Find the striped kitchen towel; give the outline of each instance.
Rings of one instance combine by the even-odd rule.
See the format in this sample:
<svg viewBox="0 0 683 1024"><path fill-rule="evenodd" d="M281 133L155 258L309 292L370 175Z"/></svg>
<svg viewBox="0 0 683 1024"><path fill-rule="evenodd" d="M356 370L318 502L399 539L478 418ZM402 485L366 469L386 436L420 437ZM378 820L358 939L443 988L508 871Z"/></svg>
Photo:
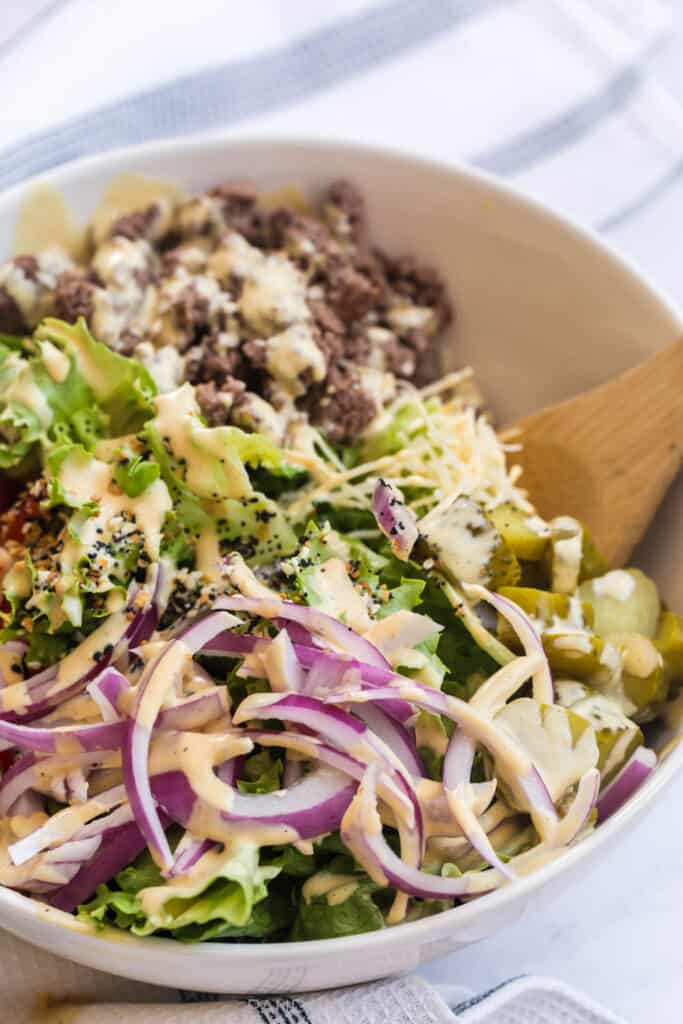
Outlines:
<svg viewBox="0 0 683 1024"><path fill-rule="evenodd" d="M645 57L669 24L668 8L657 0L339 0L327 5L313 0L257 0L238 6L213 1L121 0L115 5L96 5L87 0L6 0L10 10L24 11L27 26L0 27L0 64L5 97L0 162L0 189L65 161L111 148L173 135L230 128L233 134L258 133L341 137L404 148L442 160L464 159L498 174L584 221L604 228L617 222L683 170L683 117L679 105L648 75ZM29 16L37 6L45 15Z"/></svg>

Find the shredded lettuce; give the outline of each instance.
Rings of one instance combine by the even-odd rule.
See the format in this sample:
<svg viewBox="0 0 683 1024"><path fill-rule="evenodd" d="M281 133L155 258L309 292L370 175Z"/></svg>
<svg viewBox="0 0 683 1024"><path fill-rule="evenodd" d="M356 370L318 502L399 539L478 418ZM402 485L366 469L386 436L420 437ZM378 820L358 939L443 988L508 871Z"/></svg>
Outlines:
<svg viewBox="0 0 683 1024"><path fill-rule="evenodd" d="M331 902L327 896L315 896L308 902L301 898L297 916L291 935L292 940L311 940L340 937L368 932L382 929L385 924L383 914L372 896L377 887L369 879L361 877L356 883L356 887L341 903Z"/></svg>
<svg viewBox="0 0 683 1024"><path fill-rule="evenodd" d="M259 866L259 849L254 843L240 842L223 854L210 853L200 860L194 870L170 883L164 883L159 871L145 851L133 865L116 875L115 886L100 885L93 900L79 907L78 916L99 928L111 924L141 936L159 932L170 933L182 942L232 937L258 937L269 933L277 923L271 906L259 911L258 906L268 895L268 883L280 873L276 866ZM205 865L207 858L211 858L208 878Z"/></svg>
<svg viewBox="0 0 683 1024"><path fill-rule="evenodd" d="M2 337L0 344L0 468L19 472L32 470L31 463L41 459L56 446L75 443L92 452L99 438L117 436L139 428L152 411L151 401L155 393L155 385L146 370L135 362L118 355L94 339L82 319L74 327L50 317L42 323L31 338L15 340Z"/></svg>

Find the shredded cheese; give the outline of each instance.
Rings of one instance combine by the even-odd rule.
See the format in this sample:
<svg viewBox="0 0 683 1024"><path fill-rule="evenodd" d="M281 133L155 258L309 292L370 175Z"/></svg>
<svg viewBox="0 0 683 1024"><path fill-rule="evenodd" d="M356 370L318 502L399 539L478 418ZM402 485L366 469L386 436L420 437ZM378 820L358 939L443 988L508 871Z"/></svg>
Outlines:
<svg viewBox="0 0 683 1024"><path fill-rule="evenodd" d="M306 452L306 466L312 477L312 484L294 500L289 510L295 516L305 516L319 502L334 502L336 507L369 508L378 474L385 476L402 488L418 488L426 492L410 504L421 516L443 501L450 502L463 493L488 509L509 501L530 514L534 511L517 481L521 471L519 466L507 467L506 455L513 447L502 442L489 420L472 406L468 391L460 386L470 381L472 370L447 375L442 381L419 390L408 388L384 411L371 427L373 435L386 427L401 408L409 405L414 412L411 441L398 451L347 469L341 469L322 453L309 448ZM287 452L293 462L302 463L298 452Z"/></svg>

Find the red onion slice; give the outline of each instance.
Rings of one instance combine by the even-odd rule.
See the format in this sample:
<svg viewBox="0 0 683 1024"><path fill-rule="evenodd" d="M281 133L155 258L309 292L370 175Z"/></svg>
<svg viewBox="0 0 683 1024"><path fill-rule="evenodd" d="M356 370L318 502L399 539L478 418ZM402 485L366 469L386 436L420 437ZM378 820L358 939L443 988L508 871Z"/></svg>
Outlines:
<svg viewBox="0 0 683 1024"><path fill-rule="evenodd" d="M21 865L47 848L63 843L77 835L89 817L93 819L107 811L114 809L126 800L124 786L119 786L100 794L85 805L76 807L67 807L50 817L47 822L10 846L8 853L13 864ZM86 834L85 838L89 838L91 834Z"/></svg>
<svg viewBox="0 0 683 1024"><path fill-rule="evenodd" d="M169 879L187 872L208 852L216 848L216 844L212 840L195 838L186 832L175 851L173 863L167 874Z"/></svg>
<svg viewBox="0 0 683 1024"><path fill-rule="evenodd" d="M47 896L47 902L54 907L68 913L75 911L78 906L91 898L95 893L99 885L109 881L120 871L131 864L145 848L145 840L137 825L131 821L126 824L104 828L101 833L101 842L95 855L83 865L68 883Z"/></svg>
<svg viewBox="0 0 683 1024"><path fill-rule="evenodd" d="M34 754L28 753L17 759L3 774L0 786L0 816L7 815L18 799L34 786L36 779L35 768L36 760Z"/></svg>
<svg viewBox="0 0 683 1024"><path fill-rule="evenodd" d="M617 811L649 777L657 765L657 755L652 749L640 746L634 752L615 777L602 791L597 801L598 818L599 822L604 821Z"/></svg>
<svg viewBox="0 0 683 1024"><path fill-rule="evenodd" d="M297 623L362 662L391 671L391 666L376 647L349 627L316 608L296 604L287 600L260 598L250 598L239 595L220 598L213 606L215 610L239 611L269 619L281 618Z"/></svg>
<svg viewBox="0 0 683 1024"><path fill-rule="evenodd" d="M284 731L277 733L264 730L248 729L244 734L261 746L278 747L293 751L313 761L319 761L359 781L363 778L367 764L313 736ZM378 779L378 788L381 797L392 810L398 820L405 818L406 809L410 810L413 803L411 794L394 778L387 773L381 773Z"/></svg>
<svg viewBox="0 0 683 1024"><path fill-rule="evenodd" d="M372 731L381 740L391 749L412 776L419 779L426 776L426 769L417 749L414 738L407 728L387 714L382 708L367 704L357 708L356 713Z"/></svg>
<svg viewBox="0 0 683 1024"><path fill-rule="evenodd" d="M295 643L294 648L297 658L303 667L309 669L309 676L303 687L307 693L319 688L319 681L341 679L344 673L351 670L359 672L364 683L370 686L383 686L402 678L394 673L392 669L369 664L333 651L324 651L320 649ZM225 633L217 637L204 647L201 652L202 656L217 657L244 657L259 649L266 649L272 640L248 634ZM391 702L385 702L385 711L398 721L404 723L414 717L414 712L407 702L397 699ZM314 672L312 680L310 672Z"/></svg>
<svg viewBox="0 0 683 1024"><path fill-rule="evenodd" d="M180 772L163 773L152 777L151 784L155 798L172 818L192 830L193 814L198 813L207 838L220 842L225 841L227 825L232 835L242 831L254 837L264 845L278 844L295 839L310 839L337 829L355 793L356 783L345 775L331 768L321 767L311 772L289 789L267 794L234 794L231 809L222 811L209 807L197 797L188 779Z"/></svg>
<svg viewBox="0 0 683 1024"><path fill-rule="evenodd" d="M126 696L131 693L132 688L126 677L116 669L108 667L87 686L87 691L98 706L104 722L111 722L116 721L122 716L121 705Z"/></svg>
<svg viewBox="0 0 683 1024"><path fill-rule="evenodd" d="M166 871L172 866L173 858L152 795L147 767L151 735L163 701L170 689L177 684L189 659L215 636L231 627L238 619L219 611L211 613L188 624L177 638L170 642L146 669L139 684L132 719L125 729L122 745L122 769L128 798L137 824L147 841L150 852L157 863Z"/></svg>
<svg viewBox="0 0 683 1024"><path fill-rule="evenodd" d="M487 834L481 826L472 810L473 797L470 779L476 748L474 739L458 727L451 737L444 760L443 782L450 795L450 805L469 843L489 865L495 868L507 877L513 877L513 873L498 857ZM470 701L470 706L481 712L493 716L532 674L539 661L537 654L517 659L500 669L481 685ZM534 799L539 799L547 807L548 801L543 793L539 798L534 789Z"/></svg>
<svg viewBox="0 0 683 1024"><path fill-rule="evenodd" d="M109 722L76 726L59 726L48 728L0 721L0 736L13 746L38 753L68 756L78 752L91 752L116 750L121 746L126 725L121 719ZM225 687L216 688L193 695L172 707L160 711L154 726L164 730L185 730L200 729L228 712L228 695Z"/></svg>
<svg viewBox="0 0 683 1024"><path fill-rule="evenodd" d="M377 765L370 765L354 799L342 822L341 829L342 840L373 880L380 885L390 885L405 894L426 899L452 899L476 895L498 888L502 881L500 874L494 871L477 872L456 878L446 878L426 873L405 863L402 858L396 855L383 837L381 820L377 806Z"/></svg>
<svg viewBox="0 0 683 1024"><path fill-rule="evenodd" d="M385 770L394 775L404 767L393 750L389 747L364 724L350 714L338 708L327 705L319 699L300 694L266 694L249 695L238 707L232 720L238 725L253 719L272 718L305 726L353 757L365 763L379 761ZM411 802L416 803L413 787L408 783L414 798Z"/></svg>
<svg viewBox="0 0 683 1024"><path fill-rule="evenodd" d="M350 691L327 698L327 702L338 703L381 701L394 698L396 694L427 711L450 718L474 739L490 750L499 764L507 764L508 770L504 776L521 804L525 805L542 839L557 822L557 815L550 795L538 771L525 751L516 743L497 728L494 722L467 703L417 682L396 677L402 681L394 686L358 691Z"/></svg>
<svg viewBox="0 0 683 1024"><path fill-rule="evenodd" d="M272 690L276 692L300 691L304 689L305 676L291 640L286 630L281 630L277 635L268 645L264 645L261 661Z"/></svg>
<svg viewBox="0 0 683 1024"><path fill-rule="evenodd" d="M512 601L477 584L463 584L467 596L484 600L497 610L508 622L518 636L524 650L528 656L538 656L541 660L538 668L532 676L534 698L537 702L549 705L554 702L554 691L552 677L547 657L544 651L541 639L531 620L521 608Z"/></svg>
<svg viewBox="0 0 683 1024"><path fill-rule="evenodd" d="M14 745L33 752L47 754L61 754L65 756L70 753L112 750L118 748L121 742L123 723L117 722L76 726L59 726L52 728L37 727L0 721L0 736Z"/></svg>
<svg viewBox="0 0 683 1024"><path fill-rule="evenodd" d="M419 532L415 515L406 505L402 494L399 489L389 482L379 478L374 489L372 507L374 516L381 531L388 539L393 552L400 560L407 561L419 536Z"/></svg>

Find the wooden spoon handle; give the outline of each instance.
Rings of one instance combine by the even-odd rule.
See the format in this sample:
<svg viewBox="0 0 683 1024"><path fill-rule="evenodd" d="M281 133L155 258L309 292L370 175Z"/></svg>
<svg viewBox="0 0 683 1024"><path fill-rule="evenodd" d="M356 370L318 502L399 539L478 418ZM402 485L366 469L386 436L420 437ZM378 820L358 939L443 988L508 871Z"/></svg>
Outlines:
<svg viewBox="0 0 683 1024"><path fill-rule="evenodd" d="M643 534L663 496L680 469L683 457L683 339L679 339L641 364L597 388L526 417L519 425L523 447L519 460L525 471L521 481L543 516L571 513L586 522L611 564L622 564Z"/></svg>
<svg viewBox="0 0 683 1024"><path fill-rule="evenodd" d="M623 435L625 439L636 433L654 439L658 448L663 443L683 449L683 338L680 338L639 365L621 374L613 380L589 393L595 399L601 398L613 408L612 402L622 409L623 423ZM605 415L612 420L610 408L605 407Z"/></svg>

